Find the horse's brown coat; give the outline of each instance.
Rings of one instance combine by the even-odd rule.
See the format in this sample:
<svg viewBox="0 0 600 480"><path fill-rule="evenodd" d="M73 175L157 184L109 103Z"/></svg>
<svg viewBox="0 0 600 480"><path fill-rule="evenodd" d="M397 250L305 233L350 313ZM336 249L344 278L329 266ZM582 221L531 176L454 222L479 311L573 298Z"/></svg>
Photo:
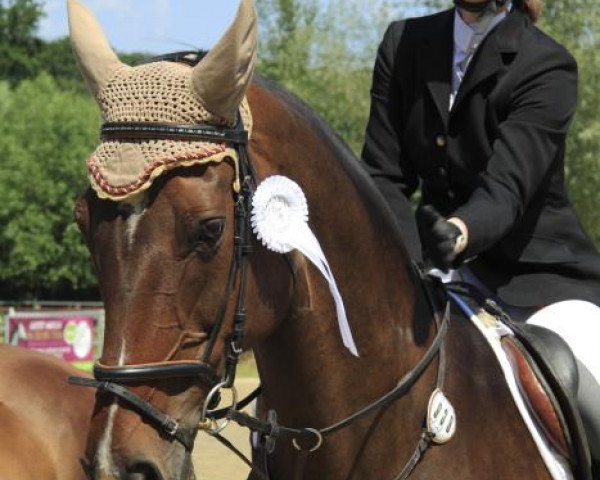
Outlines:
<svg viewBox="0 0 600 480"><path fill-rule="evenodd" d="M72 386L67 383L67 376L82 374L65 362L50 356L3 345L0 349L0 442L0 479L22 480L81 480L84 476L82 463L88 430L89 420L94 403L94 395L91 391Z"/></svg>

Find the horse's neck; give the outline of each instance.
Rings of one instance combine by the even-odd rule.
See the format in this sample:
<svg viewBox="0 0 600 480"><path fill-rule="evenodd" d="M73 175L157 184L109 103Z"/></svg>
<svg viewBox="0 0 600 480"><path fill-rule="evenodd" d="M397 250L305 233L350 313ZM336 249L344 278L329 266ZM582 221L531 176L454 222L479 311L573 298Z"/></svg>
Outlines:
<svg viewBox="0 0 600 480"><path fill-rule="evenodd" d="M324 426L352 413L392 389L401 376L414 366L427 346L433 330L422 314L424 306L423 295L392 221L386 217L384 204L357 166L338 159L339 152L334 139L324 140L323 134L299 121L294 124L293 135L288 131L289 144L273 142L281 148L263 143L256 148L269 160L268 165L258 165L261 174L277 173L290 176L303 188L309 203L311 228L320 242L340 289L360 357L355 359L342 344L334 304L326 283L315 268L296 256L295 294L290 315L271 337L256 350L266 407L276 409L282 421L300 426ZM271 123L262 127L267 131L285 131L285 127ZM272 119L258 118L258 130Z"/></svg>
<svg viewBox="0 0 600 480"><path fill-rule="evenodd" d="M260 161L256 168L261 177L277 173L292 177L305 191L311 212L311 226L322 246L341 291L360 356L357 360L341 344L333 302L325 281L310 264L298 254L295 259L295 293L289 315L270 337L255 350L264 392L261 411L273 408L284 426L324 428L338 422L387 393L420 360L432 341L435 333L430 308L391 222L385 215L382 200L353 166L338 158L339 151L329 137L296 111L263 90L255 119L255 152ZM475 328L467 323L455 323L446 338L448 366L453 370L446 375L445 391L458 400L457 409L462 427L450 449L435 449L435 459L419 463L418 478L438 478L444 474L452 478L471 479L489 477L493 471L496 478L516 478L526 470L532 478L546 478L547 472L533 442L529 440L525 425L518 417L502 380L497 361ZM395 478L411 456L420 437L431 391L436 387L437 365L435 361L404 396L389 406L326 438L321 449L307 458L303 475L297 475L300 456L285 437L280 438L274 454L269 457L271 478L321 478L331 480L344 480L360 478ZM490 410L497 416L495 425L503 430L497 435L481 435L481 427L488 419ZM498 439L502 439L506 452L518 444L509 463L505 454L491 458L490 452L498 452ZM490 461L483 465L469 461L468 453L475 451L477 459L485 457Z"/></svg>
<svg viewBox="0 0 600 480"><path fill-rule="evenodd" d="M404 292L400 286L405 279L399 274L390 289L390 276L357 275L350 277L337 276L360 357L354 358L342 344L332 299L325 281L306 261L299 260L300 267L296 273L295 296L291 312L274 334L255 351L263 390L262 408L276 411L282 426L323 428L334 424L372 403L391 390L405 373L416 365L428 343L429 331L428 325L417 320L416 290L409 284ZM351 469L356 478L368 478L366 472L376 468L375 478L390 478L401 470L401 464L410 454L418 438L428 396L433 390L435 370L430 368L427 373L404 399L367 417L363 420L326 439L321 456L312 456L305 478L347 479ZM270 459L275 478L291 478L298 460L297 452L286 446ZM387 466L376 465L382 456L390 458ZM365 266L359 263L355 267L359 273ZM420 335L421 346L415 345L415 339ZM336 275L340 270L332 267Z"/></svg>
<svg viewBox="0 0 600 480"><path fill-rule="evenodd" d="M352 413L390 390L402 376L417 363L430 336L430 312L425 310L420 289L411 280L404 264L395 270L384 262L394 262L389 258L376 261L377 254L373 254L372 262L354 262L347 256L348 267L343 269L332 267L341 290L348 318L360 357L356 358L343 346L334 304L326 282L301 254L295 254L293 260L296 269L293 304L289 314L277 331L256 351L262 380L268 402L285 417L316 422L321 425L338 420L341 415Z"/></svg>

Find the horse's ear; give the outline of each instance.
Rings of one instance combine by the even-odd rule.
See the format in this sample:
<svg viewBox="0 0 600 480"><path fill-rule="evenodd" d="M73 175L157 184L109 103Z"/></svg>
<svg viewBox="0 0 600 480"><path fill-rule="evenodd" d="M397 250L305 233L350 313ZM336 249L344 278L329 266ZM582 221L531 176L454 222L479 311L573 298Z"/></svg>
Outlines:
<svg viewBox="0 0 600 480"><path fill-rule="evenodd" d="M106 85L115 70L123 65L109 44L100 25L90 10L77 0L68 0L68 11L70 35L73 50L85 81L92 94L96 97Z"/></svg>
<svg viewBox="0 0 600 480"><path fill-rule="evenodd" d="M192 76L192 83L196 93L204 105L210 112L230 121L235 121L237 111L252 78L257 51L258 37L257 17L255 8L252 0L242 0L235 20L226 33L217 44L194 69Z"/></svg>

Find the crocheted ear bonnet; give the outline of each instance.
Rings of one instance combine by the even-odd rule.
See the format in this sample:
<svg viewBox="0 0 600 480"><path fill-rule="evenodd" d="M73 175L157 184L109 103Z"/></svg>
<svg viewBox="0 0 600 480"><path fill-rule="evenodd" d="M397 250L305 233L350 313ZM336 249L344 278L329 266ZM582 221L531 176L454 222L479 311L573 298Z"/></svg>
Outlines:
<svg viewBox="0 0 600 480"><path fill-rule="evenodd" d="M167 124L192 125L202 124L233 127L240 110L245 129L251 134L252 122L250 109L244 96L252 75L256 52L256 19L251 0L243 1L235 21L220 42L194 68L184 64L164 61L131 67L120 62L110 47L98 23L89 10L76 0L69 0L69 19L73 48L88 87L98 102L103 120L107 123L132 123L145 122ZM87 162L91 185L100 198L122 201L150 187L154 179L170 169L230 159L235 164L236 174L235 189L239 188L237 153L230 144L202 141L187 141L164 139L117 139L102 141Z"/></svg>
<svg viewBox="0 0 600 480"><path fill-rule="evenodd" d="M182 124L206 124L231 127L232 123L210 113L190 89L190 66L169 62L157 62L138 67L119 69L106 88L101 93L98 99L104 122L148 122ZM201 141L162 140L114 140L102 142L87 162L92 186L100 197L122 200L149 187L153 180L169 169L211 162L220 162L229 157L237 164L237 155L234 149L226 144ZM241 110L245 129L251 130L251 116L247 101L242 101Z"/></svg>

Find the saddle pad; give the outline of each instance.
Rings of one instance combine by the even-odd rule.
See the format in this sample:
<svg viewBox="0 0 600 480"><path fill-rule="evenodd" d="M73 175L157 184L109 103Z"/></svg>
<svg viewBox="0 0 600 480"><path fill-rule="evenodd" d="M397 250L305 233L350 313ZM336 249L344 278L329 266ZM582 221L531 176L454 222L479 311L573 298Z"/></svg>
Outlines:
<svg viewBox="0 0 600 480"><path fill-rule="evenodd" d="M510 361L501 344L501 338L505 336L513 336L513 332L505 325L496 321L491 316L480 319L461 297L452 292L447 292L453 300L477 328L489 344L498 361L515 404L536 445L545 464L553 480L574 480L573 475L566 461L554 452L543 434L530 414L526 401L522 395L512 369Z"/></svg>

